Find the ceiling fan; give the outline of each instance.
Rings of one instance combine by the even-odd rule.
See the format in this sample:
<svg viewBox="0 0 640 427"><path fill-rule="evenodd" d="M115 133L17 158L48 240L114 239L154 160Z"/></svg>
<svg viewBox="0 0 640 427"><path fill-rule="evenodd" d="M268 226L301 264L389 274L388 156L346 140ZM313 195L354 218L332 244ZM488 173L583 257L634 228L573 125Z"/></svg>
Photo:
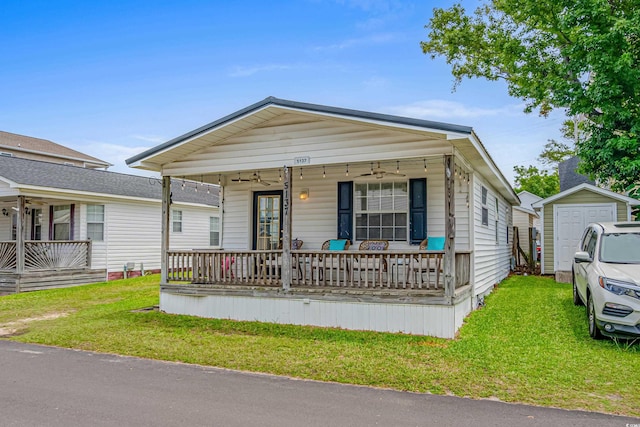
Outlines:
<svg viewBox="0 0 640 427"><path fill-rule="evenodd" d="M271 185L271 182L265 181L261 179L259 172L254 172L252 176L249 178L242 178L240 173L238 173L238 177L231 180L231 181L236 182L246 182L259 183L265 186L267 186Z"/></svg>
<svg viewBox="0 0 640 427"><path fill-rule="evenodd" d="M404 174L399 173L399 168L397 168L396 172L388 172L380 167L380 162L377 162L377 167L375 168L373 167L373 163L372 161L370 171L371 172L359 175L359 177L369 177L373 176L377 179L382 179L384 176L389 175L393 176L404 177Z"/></svg>

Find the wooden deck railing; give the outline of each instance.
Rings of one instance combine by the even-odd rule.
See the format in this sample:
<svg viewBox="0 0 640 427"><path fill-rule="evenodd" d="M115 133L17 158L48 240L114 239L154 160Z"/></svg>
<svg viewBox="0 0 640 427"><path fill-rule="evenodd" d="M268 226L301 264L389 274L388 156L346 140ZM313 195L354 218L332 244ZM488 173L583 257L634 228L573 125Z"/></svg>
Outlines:
<svg viewBox="0 0 640 427"><path fill-rule="evenodd" d="M291 286L309 288L333 288L410 289L444 289L443 266L444 251L351 251L291 250L292 260ZM205 251L187 250L170 250L168 254L168 281L189 282L195 284L281 286L282 251L249 251L209 250ZM456 288L469 284L470 252L456 252Z"/></svg>
<svg viewBox="0 0 640 427"><path fill-rule="evenodd" d="M91 266L91 241L25 241L24 246L24 271L39 271L82 268L87 268ZM16 271L17 265L16 242L13 241L9 242L0 242L0 271Z"/></svg>

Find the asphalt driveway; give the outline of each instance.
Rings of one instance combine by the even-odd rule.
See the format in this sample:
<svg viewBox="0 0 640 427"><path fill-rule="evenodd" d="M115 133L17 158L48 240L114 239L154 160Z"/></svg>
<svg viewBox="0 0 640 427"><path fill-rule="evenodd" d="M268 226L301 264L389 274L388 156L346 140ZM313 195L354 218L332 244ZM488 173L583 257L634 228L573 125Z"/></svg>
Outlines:
<svg viewBox="0 0 640 427"><path fill-rule="evenodd" d="M509 404L493 401L401 392L248 373L199 366L24 344L0 340L0 423L4 426L256 426L431 426L556 426L573 425L583 427L640 425L640 419L617 417L602 414Z"/></svg>

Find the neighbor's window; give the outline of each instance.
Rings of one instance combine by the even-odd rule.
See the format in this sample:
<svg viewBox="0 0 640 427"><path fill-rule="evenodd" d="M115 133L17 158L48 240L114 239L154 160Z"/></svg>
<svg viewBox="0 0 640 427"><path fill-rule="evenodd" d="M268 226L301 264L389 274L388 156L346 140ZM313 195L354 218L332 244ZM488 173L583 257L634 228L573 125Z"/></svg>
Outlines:
<svg viewBox="0 0 640 427"><path fill-rule="evenodd" d="M210 246L220 246L219 218L217 217L210 217Z"/></svg>
<svg viewBox="0 0 640 427"><path fill-rule="evenodd" d="M71 205L62 205L60 206L53 206L53 216L52 221L53 231L52 235L54 240L70 240L71 236Z"/></svg>
<svg viewBox="0 0 640 427"><path fill-rule="evenodd" d="M488 215L487 198L488 192L486 188L482 186L482 217L481 222L482 220L482 225L488 226Z"/></svg>
<svg viewBox="0 0 640 427"><path fill-rule="evenodd" d="M180 210L173 210L172 213L172 231L175 232L182 232L182 211Z"/></svg>
<svg viewBox="0 0 640 427"><path fill-rule="evenodd" d="M91 240L98 241L104 241L104 222L105 214L104 205L87 205L87 238Z"/></svg>
<svg viewBox="0 0 640 427"><path fill-rule="evenodd" d="M406 181L402 182L389 182L359 183L355 184L356 240L382 239L393 241L407 241L408 186Z"/></svg>

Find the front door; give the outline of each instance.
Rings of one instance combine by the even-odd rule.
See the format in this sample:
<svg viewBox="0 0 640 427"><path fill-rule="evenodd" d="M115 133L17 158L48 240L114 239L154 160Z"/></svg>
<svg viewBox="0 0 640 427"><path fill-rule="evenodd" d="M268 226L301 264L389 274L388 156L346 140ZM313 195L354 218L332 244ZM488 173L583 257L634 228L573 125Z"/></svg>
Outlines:
<svg viewBox="0 0 640 427"><path fill-rule="evenodd" d="M281 216L282 210L282 191L270 191L266 192L254 192L253 233L253 250L274 250L280 247L281 238L282 220Z"/></svg>

